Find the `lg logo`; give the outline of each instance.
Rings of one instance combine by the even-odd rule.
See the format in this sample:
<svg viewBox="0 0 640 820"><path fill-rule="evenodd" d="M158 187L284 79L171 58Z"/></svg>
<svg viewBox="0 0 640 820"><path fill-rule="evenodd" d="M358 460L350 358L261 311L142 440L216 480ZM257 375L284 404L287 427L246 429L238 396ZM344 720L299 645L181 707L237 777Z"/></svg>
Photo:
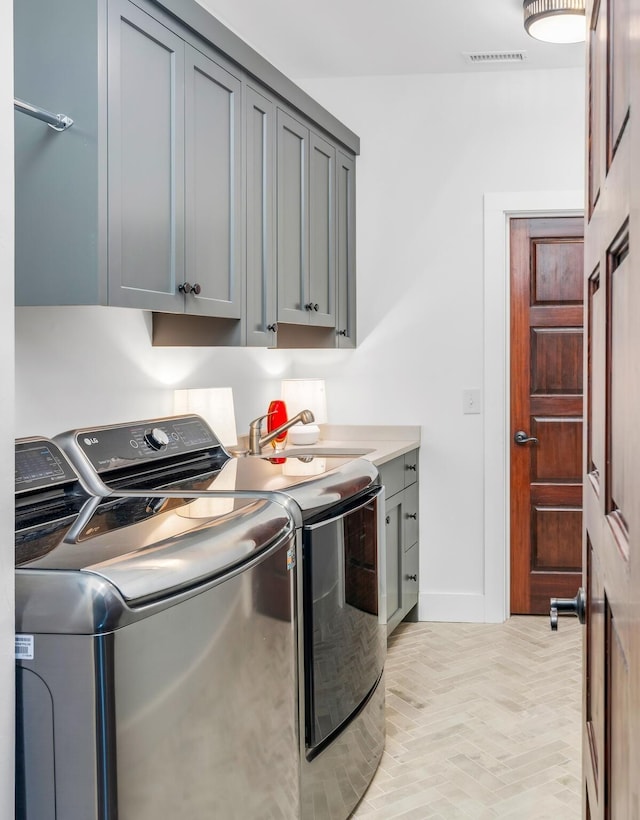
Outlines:
<svg viewBox="0 0 640 820"><path fill-rule="evenodd" d="M83 441L84 441L85 445L90 446L95 444L99 444L98 439L97 437L88 438L90 437L85 437Z"/></svg>

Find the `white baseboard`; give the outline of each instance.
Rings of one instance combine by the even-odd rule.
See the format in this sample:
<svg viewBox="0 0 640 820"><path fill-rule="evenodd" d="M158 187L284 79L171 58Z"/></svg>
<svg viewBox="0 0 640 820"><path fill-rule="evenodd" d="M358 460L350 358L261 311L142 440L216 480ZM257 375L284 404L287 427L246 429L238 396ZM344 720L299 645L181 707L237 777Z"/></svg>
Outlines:
<svg viewBox="0 0 640 820"><path fill-rule="evenodd" d="M487 617L486 596L481 594L439 593L422 593L419 598L419 605L418 616L420 621L462 622L475 623L482 623L495 622L493 617Z"/></svg>

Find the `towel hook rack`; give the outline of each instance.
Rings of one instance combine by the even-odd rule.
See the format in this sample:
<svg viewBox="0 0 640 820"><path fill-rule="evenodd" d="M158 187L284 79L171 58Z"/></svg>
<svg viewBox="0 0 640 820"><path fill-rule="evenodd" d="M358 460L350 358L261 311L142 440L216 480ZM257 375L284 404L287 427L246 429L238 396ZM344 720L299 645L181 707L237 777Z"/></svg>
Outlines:
<svg viewBox="0 0 640 820"><path fill-rule="evenodd" d="M73 125L74 120L64 114L55 114L44 109L32 105L24 101L14 98L14 108L19 111L47 123L53 129L59 132L64 131Z"/></svg>

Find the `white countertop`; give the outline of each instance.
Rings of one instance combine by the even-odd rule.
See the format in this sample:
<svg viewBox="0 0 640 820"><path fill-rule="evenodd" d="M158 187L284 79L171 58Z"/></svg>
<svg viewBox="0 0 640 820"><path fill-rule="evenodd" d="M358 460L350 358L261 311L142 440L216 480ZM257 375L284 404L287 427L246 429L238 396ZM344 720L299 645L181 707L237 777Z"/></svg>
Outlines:
<svg viewBox="0 0 640 820"><path fill-rule="evenodd" d="M332 450L341 451L346 454L354 454L366 459L379 466L420 446L420 426L411 426L320 425L321 437L315 445L285 445L287 450Z"/></svg>

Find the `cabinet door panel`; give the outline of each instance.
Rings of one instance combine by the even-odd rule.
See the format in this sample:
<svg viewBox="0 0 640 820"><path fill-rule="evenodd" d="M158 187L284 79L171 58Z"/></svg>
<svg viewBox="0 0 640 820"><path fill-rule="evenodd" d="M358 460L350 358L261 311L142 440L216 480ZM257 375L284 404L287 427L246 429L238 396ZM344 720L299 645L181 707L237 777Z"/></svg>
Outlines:
<svg viewBox="0 0 640 820"><path fill-rule="evenodd" d="M309 133L307 129L283 111L278 109L277 116L277 268L278 294L278 321L308 324L309 312L304 308L308 301L307 285L308 281L309 259L308 177Z"/></svg>
<svg viewBox="0 0 640 820"><path fill-rule="evenodd" d="M418 484L414 483L404 491L404 496L405 500L403 517L404 523L404 549L406 550L418 542Z"/></svg>
<svg viewBox="0 0 640 820"><path fill-rule="evenodd" d="M404 488L404 461L402 456L391 460L379 466L379 472L382 484L385 486L386 498L389 499Z"/></svg>
<svg viewBox="0 0 640 820"><path fill-rule="evenodd" d="M354 348L356 344L356 267L355 230L355 159L337 151L336 230L337 255L336 286L336 317L337 345L341 348Z"/></svg>
<svg viewBox="0 0 640 820"><path fill-rule="evenodd" d="M402 609L405 614L417 604L418 600L418 575L419 553L418 544L414 543L404 554L402 568Z"/></svg>
<svg viewBox="0 0 640 820"><path fill-rule="evenodd" d="M312 132L309 141L309 241L310 245L309 258L309 300L313 307L309 314L310 323L315 325L333 327L335 323L335 268L336 258L335 235L335 148Z"/></svg>
<svg viewBox="0 0 640 820"><path fill-rule="evenodd" d="M185 296L186 313L234 318L241 317L242 269L241 221L242 216L241 173L242 129L241 81L194 48L186 46L185 140L186 246L186 280L191 284L198 283L202 289L199 295L191 293Z"/></svg>
<svg viewBox="0 0 640 820"><path fill-rule="evenodd" d="M184 264L183 199L183 177L184 45L182 40L132 4L120 1L109 3L108 123L108 176L109 196L108 215L109 304L181 312L183 300L175 285L183 279Z"/></svg>
<svg viewBox="0 0 640 820"><path fill-rule="evenodd" d="M248 345L268 346L275 343L275 333L267 328L276 322L276 309L275 228L274 224L275 206L275 105L248 86L246 90L247 167L246 182L247 281L246 292L246 336Z"/></svg>
<svg viewBox="0 0 640 820"><path fill-rule="evenodd" d="M396 498L386 502L386 548L385 552L386 562L386 618L389 632L395 627L400 618L399 612L401 603L400 596L400 559L402 552L402 528L401 515L402 511L401 496L396 496Z"/></svg>

